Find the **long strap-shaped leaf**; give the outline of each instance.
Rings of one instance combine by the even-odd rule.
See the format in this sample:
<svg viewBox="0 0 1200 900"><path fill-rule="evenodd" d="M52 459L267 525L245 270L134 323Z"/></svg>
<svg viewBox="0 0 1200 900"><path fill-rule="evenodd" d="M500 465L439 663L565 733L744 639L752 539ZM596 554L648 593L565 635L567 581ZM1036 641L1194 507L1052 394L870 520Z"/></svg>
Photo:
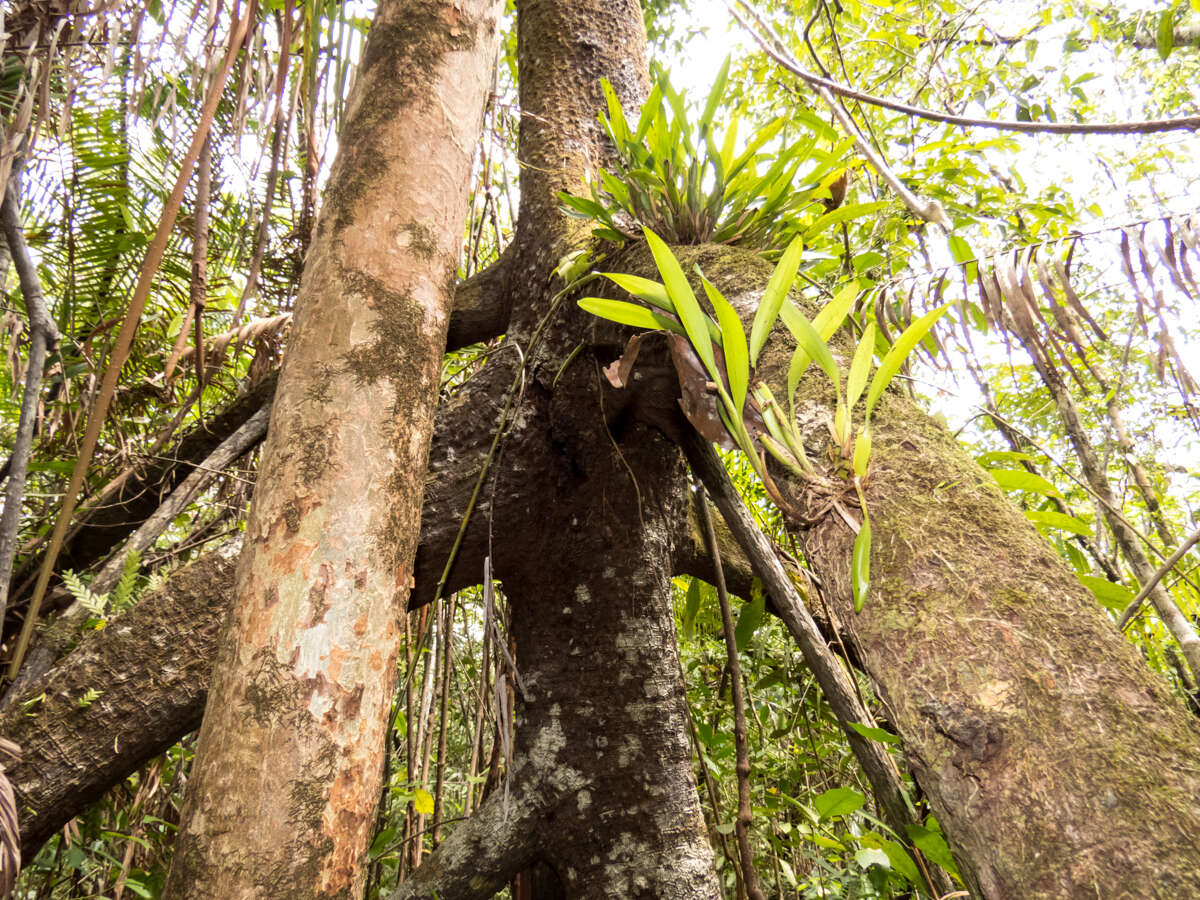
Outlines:
<svg viewBox="0 0 1200 900"><path fill-rule="evenodd" d="M955 304L952 302L927 313L915 321L903 332L883 359L872 381L867 394L866 407L867 415L870 415L883 392L916 345L929 331L939 318Z"/></svg>
<svg viewBox="0 0 1200 900"><path fill-rule="evenodd" d="M709 319L696 298L678 261L665 242L657 235L648 229L643 229L651 251L668 293L692 346L714 381L721 381L716 365L712 342L709 332Z"/></svg>
<svg viewBox="0 0 1200 900"><path fill-rule="evenodd" d="M780 312L790 288L795 279L803 251L803 241L799 238L795 238L785 251L775 269L763 294L752 324L749 345L749 361L752 366L757 364L758 356Z"/></svg>

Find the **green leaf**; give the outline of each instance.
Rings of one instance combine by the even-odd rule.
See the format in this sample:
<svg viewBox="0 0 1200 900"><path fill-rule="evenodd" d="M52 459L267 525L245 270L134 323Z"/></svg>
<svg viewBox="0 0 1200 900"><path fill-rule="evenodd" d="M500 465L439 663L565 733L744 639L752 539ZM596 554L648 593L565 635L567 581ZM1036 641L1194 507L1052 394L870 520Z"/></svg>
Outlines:
<svg viewBox="0 0 1200 900"><path fill-rule="evenodd" d="M1031 461L1035 458L1030 454L1018 451L990 451L981 454L975 457L975 461L981 466L985 468L990 468L996 464L1002 462L1014 462Z"/></svg>
<svg viewBox="0 0 1200 900"><path fill-rule="evenodd" d="M906 830L913 845L932 861L953 875L961 881L956 864L943 836L940 831L934 830L918 825L907 825Z"/></svg>
<svg viewBox="0 0 1200 900"><path fill-rule="evenodd" d="M869 416L886 388L919 341L923 339L939 318L955 304L949 303L927 313L912 323L898 338L881 362L868 391L867 402L867 415Z"/></svg>
<svg viewBox="0 0 1200 900"><path fill-rule="evenodd" d="M892 870L905 878L912 884L922 884L918 868L907 850L899 843L885 838L874 832L865 832L861 840L862 845L877 847L885 853L890 861Z"/></svg>
<svg viewBox="0 0 1200 900"><path fill-rule="evenodd" d="M1025 470L1003 469L993 469L990 473L999 485L1007 491L1022 490L1054 497L1061 497L1060 493L1054 485L1042 476Z"/></svg>
<svg viewBox="0 0 1200 900"><path fill-rule="evenodd" d="M900 737L880 728L867 726L861 723L853 722L849 726L862 736L871 740L892 745L900 745Z"/></svg>
<svg viewBox="0 0 1200 900"><path fill-rule="evenodd" d="M731 178L733 174L730 169L733 162L733 156L736 146L736 141L740 122L740 118L735 112L726 131L719 155L721 170L725 179Z"/></svg>
<svg viewBox="0 0 1200 900"><path fill-rule="evenodd" d="M832 300L820 310L813 320L813 324L824 341L828 341L843 323L850 309L858 295L859 286L857 281L851 281L836 292Z"/></svg>
<svg viewBox="0 0 1200 900"><path fill-rule="evenodd" d="M750 364L756 365L761 350L780 313L788 292L796 277L804 246L802 240L798 237L793 239L781 257L764 291L752 324L749 344Z"/></svg>
<svg viewBox="0 0 1200 900"><path fill-rule="evenodd" d="M396 826L389 826L380 830L370 846L369 853L371 859L377 859L391 844L395 838L397 831Z"/></svg>
<svg viewBox="0 0 1200 900"><path fill-rule="evenodd" d="M855 476L861 479L866 475L870 456L872 439L869 424L864 424L859 430L854 446L853 461L853 469Z"/></svg>
<svg viewBox="0 0 1200 900"><path fill-rule="evenodd" d="M828 341L841 325L858 294L858 281L852 281L837 292L831 301L818 312L811 323L823 340ZM793 399L801 378L812 359L801 344L796 350L789 366L788 383L789 412L794 414ZM784 304L781 310L781 317L791 332L795 334L804 315L789 302Z"/></svg>
<svg viewBox="0 0 1200 900"><path fill-rule="evenodd" d="M601 85L607 104L609 127L618 144L631 143L631 135L619 100L608 79L601 79Z"/></svg>
<svg viewBox="0 0 1200 900"><path fill-rule="evenodd" d="M765 613L765 599L763 595L759 594L752 597L750 601L744 604L739 615L735 630L735 642L739 651L744 651L750 644L755 633L762 623Z"/></svg>
<svg viewBox="0 0 1200 900"><path fill-rule="evenodd" d="M642 143L653 119L655 111L660 108L662 92L662 86L660 82L656 81L642 108L634 139L635 143Z"/></svg>
<svg viewBox="0 0 1200 900"><path fill-rule="evenodd" d="M868 848L863 848L855 852L855 859L859 866L865 870L869 868L873 865L877 865L886 870L890 870L891 866L890 859L882 849Z"/></svg>
<svg viewBox="0 0 1200 900"><path fill-rule="evenodd" d="M1032 521L1041 528L1050 528L1088 537L1091 533L1091 528L1085 521L1070 515L1049 510L1027 510L1025 514Z"/></svg>
<svg viewBox="0 0 1200 900"><path fill-rule="evenodd" d="M1132 601L1136 595L1133 591L1122 585L1111 582L1104 578L1090 575L1078 575L1079 580L1090 590L1100 604L1106 608L1118 613L1122 612Z"/></svg>
<svg viewBox="0 0 1200 900"><path fill-rule="evenodd" d="M1170 55L1174 46L1174 15L1172 7L1168 7L1160 15L1157 26L1156 39L1156 49L1161 60L1165 61Z"/></svg>
<svg viewBox="0 0 1200 900"><path fill-rule="evenodd" d="M852 582L852 590L855 612L861 612L865 604L869 588L869 573L871 542L871 530L868 516L864 515L861 527L853 545L851 574Z"/></svg>
<svg viewBox="0 0 1200 900"><path fill-rule="evenodd" d="M860 340L850 367L847 383L847 397L846 404L848 409L852 410L866 386L874 349L876 326L872 321L866 327Z"/></svg>
<svg viewBox="0 0 1200 900"><path fill-rule="evenodd" d="M857 811L865 805L865 797L857 791L848 787L839 787L824 792L815 797L812 802L814 807L818 813L820 821L824 821L837 817L843 817Z"/></svg>
<svg viewBox="0 0 1200 900"><path fill-rule="evenodd" d="M144 885L140 880L132 877L127 877L123 885L133 893L145 900L151 900L156 894Z"/></svg>
<svg viewBox="0 0 1200 900"><path fill-rule="evenodd" d="M821 216L805 229L803 236L807 240L812 243L825 231L834 226L848 220L862 216L866 216L890 205L890 201L874 201L865 203L849 204L844 205Z"/></svg>
<svg viewBox="0 0 1200 900"><path fill-rule="evenodd" d="M607 220L608 212L601 204L593 200L569 194L565 192L559 192L558 197L562 207L566 207L564 211L577 217L602 220Z"/></svg>
<svg viewBox="0 0 1200 900"><path fill-rule="evenodd" d="M431 815L434 811L434 799L430 793L424 789L418 788L415 792L413 799L414 810L418 813L424 815Z"/></svg>
<svg viewBox="0 0 1200 900"><path fill-rule="evenodd" d="M749 368L746 339L741 321L736 311L715 286L701 275L703 287L716 312L721 334L730 391L738 419L742 418L749 382Z"/></svg>
<svg viewBox="0 0 1200 900"><path fill-rule="evenodd" d="M671 302L665 286L658 282L637 276L620 273L599 273L623 289L638 298L667 312L674 313L674 307Z"/></svg>
<svg viewBox="0 0 1200 900"><path fill-rule="evenodd" d="M975 253L965 239L958 235L951 235L948 239L948 245L952 256L956 263L962 264L967 263L964 267L964 273L969 283L974 283L977 276L978 266Z"/></svg>
<svg viewBox="0 0 1200 900"><path fill-rule="evenodd" d="M579 305L583 310L599 317L625 325L653 330L662 329L684 334L680 324L643 306L622 301L593 297L579 299Z"/></svg>
<svg viewBox="0 0 1200 900"><path fill-rule="evenodd" d="M774 138L788 121L783 117L779 117L753 134L742 154L726 168L726 177L731 180L740 173L743 169L754 157L760 147L768 141Z"/></svg>
<svg viewBox="0 0 1200 900"><path fill-rule="evenodd" d="M672 303L696 354L703 363L714 381L719 381L709 329L710 321L697 300L677 259L663 240L648 228L642 228Z"/></svg>
<svg viewBox="0 0 1200 900"><path fill-rule="evenodd" d="M835 361L825 341L809 320L796 309L793 316L784 316L785 323L797 341L798 351L803 351L808 358L816 361L818 365L838 388L838 393L840 397L840 374ZM789 371L789 391L791 388L791 379ZM796 357L793 356L793 368L796 364ZM807 360L802 365L807 368Z"/></svg>
<svg viewBox="0 0 1200 900"><path fill-rule="evenodd" d="M709 95L699 123L699 132L702 137L708 133L718 105L723 96L727 82L731 60L731 56L727 56L722 64Z"/></svg>

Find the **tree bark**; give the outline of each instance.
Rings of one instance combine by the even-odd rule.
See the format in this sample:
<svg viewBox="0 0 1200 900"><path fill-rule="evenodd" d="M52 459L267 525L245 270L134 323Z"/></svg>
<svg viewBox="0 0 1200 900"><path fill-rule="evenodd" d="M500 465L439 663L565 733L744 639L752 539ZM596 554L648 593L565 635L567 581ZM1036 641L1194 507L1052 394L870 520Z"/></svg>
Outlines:
<svg viewBox="0 0 1200 900"><path fill-rule="evenodd" d="M1100 884L1105 896L1170 898L1189 894L1200 877L1200 729L1030 523L954 439L896 390L891 390L872 416L873 445L867 499L874 534L870 563L870 593L862 613L854 613L849 565L855 534L835 512L825 512L811 528L791 523L837 617L845 625L901 736L910 763L952 845L969 888L979 897L1092 897ZM728 248L676 248L686 272L696 263L750 322L771 267L756 256ZM813 366L799 388L795 409L809 454L832 482L846 485L840 503L860 514L825 425L833 416L833 391L828 379ZM757 374L783 398L792 345L777 331L761 356ZM805 516L820 512L826 499L772 463L771 472L787 503ZM627 271L654 272L645 248L638 246L622 261ZM844 336L832 347L844 372L852 350Z"/></svg>
<svg viewBox="0 0 1200 900"><path fill-rule="evenodd" d="M236 600L222 643L167 886L166 897L351 897L360 894L365 874L362 864L375 820L400 638L399 619L412 581L423 486L466 202L466 187L498 41L499 0L390 2L379 5L351 94L284 361L237 578Z"/></svg>
<svg viewBox="0 0 1200 900"><path fill-rule="evenodd" d="M88 633L64 663L28 685L23 697L0 715L0 733L22 746L22 760L6 768L17 795L23 861L28 863L48 838L116 784L198 726L206 698L217 631L228 607L234 564L232 553L214 552L173 574L164 586L115 619L106 628ZM88 703L90 689L99 693Z"/></svg>

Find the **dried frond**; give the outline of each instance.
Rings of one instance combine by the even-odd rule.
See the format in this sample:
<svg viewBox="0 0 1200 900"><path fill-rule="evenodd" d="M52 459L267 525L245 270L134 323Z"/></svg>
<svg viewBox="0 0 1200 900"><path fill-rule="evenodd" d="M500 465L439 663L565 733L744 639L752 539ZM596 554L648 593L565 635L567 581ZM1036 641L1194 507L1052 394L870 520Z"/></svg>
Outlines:
<svg viewBox="0 0 1200 900"><path fill-rule="evenodd" d="M5 764L20 760L21 754L20 746L9 740L0 737L0 898L7 898L14 887L21 863L20 837L15 795L11 784L5 772Z"/></svg>
<svg viewBox="0 0 1200 900"><path fill-rule="evenodd" d="M213 336L207 340L206 353L213 358L222 358L229 345L235 342L239 345L257 341L262 338L279 334L291 322L292 312L269 317L252 319L241 327ZM180 371L195 353L194 347L185 347L179 357Z"/></svg>

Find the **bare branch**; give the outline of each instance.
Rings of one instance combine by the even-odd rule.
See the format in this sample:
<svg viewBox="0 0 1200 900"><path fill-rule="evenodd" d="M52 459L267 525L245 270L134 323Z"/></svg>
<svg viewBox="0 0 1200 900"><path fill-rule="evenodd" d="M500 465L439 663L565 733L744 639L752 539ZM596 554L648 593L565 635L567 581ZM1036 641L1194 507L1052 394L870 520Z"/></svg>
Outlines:
<svg viewBox="0 0 1200 900"><path fill-rule="evenodd" d="M1200 129L1200 115L1165 119L1128 121L1108 123L1057 123L975 118L944 113L903 103L857 90L807 70L787 52L773 35L769 40L747 24L729 0L727 6L740 23L747 29L768 55L787 70L818 91L825 91L872 105L925 119L968 128L987 128L1022 133L1071 134L1142 134L1172 131L1194 131ZM747 0L736 1L766 29L765 17Z"/></svg>

